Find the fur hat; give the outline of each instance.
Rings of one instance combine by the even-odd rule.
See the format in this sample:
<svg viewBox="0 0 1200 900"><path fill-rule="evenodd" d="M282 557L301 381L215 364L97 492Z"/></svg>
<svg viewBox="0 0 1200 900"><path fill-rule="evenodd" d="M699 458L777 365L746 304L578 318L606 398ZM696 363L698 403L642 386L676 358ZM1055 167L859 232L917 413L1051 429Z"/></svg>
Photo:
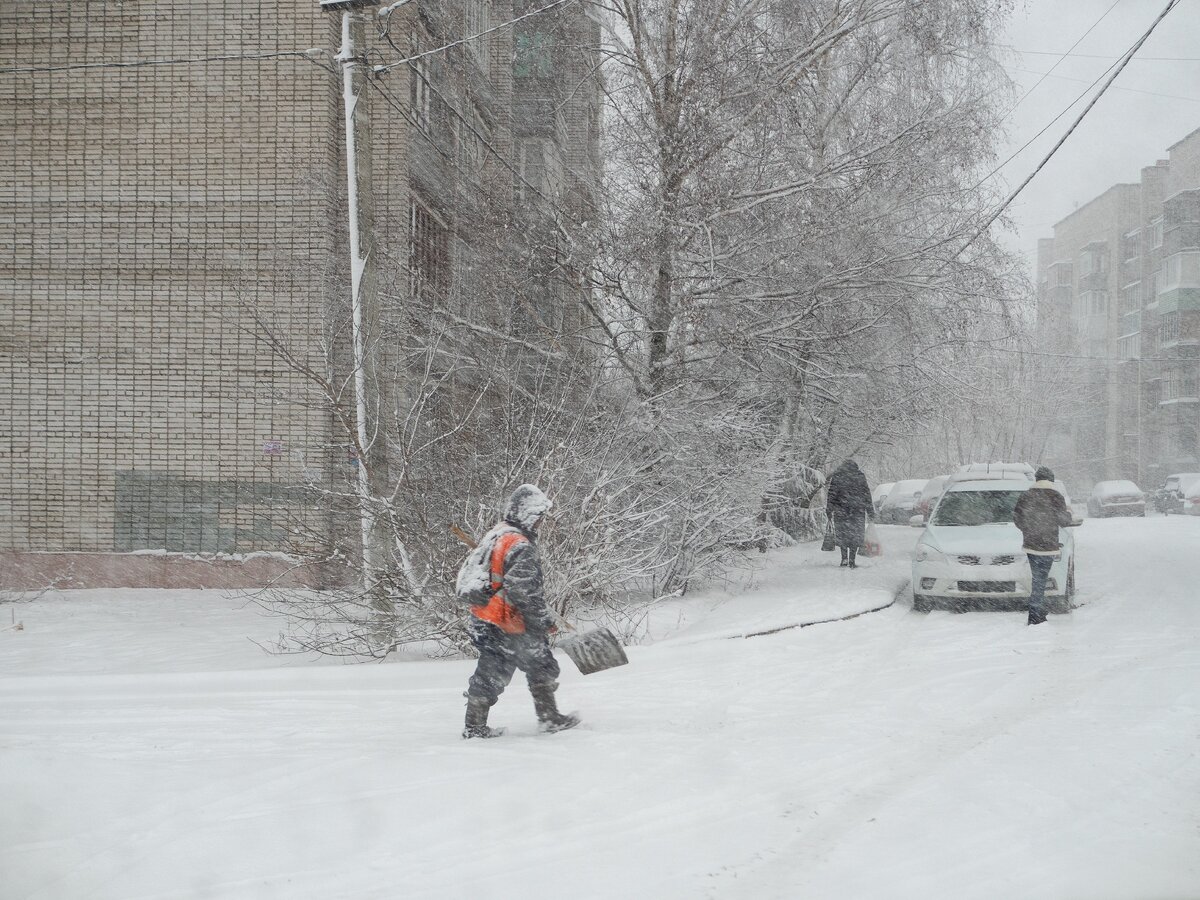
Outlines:
<svg viewBox="0 0 1200 900"><path fill-rule="evenodd" d="M1047 481L1052 482L1056 479L1053 472L1049 467L1041 466L1037 468L1035 475L1035 481Z"/></svg>

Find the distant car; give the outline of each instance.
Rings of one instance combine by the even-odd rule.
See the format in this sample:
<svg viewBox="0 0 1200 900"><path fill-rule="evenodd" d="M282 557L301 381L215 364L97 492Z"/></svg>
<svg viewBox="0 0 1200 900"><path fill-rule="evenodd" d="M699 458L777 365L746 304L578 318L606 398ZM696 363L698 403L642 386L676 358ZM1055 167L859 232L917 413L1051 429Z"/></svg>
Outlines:
<svg viewBox="0 0 1200 900"><path fill-rule="evenodd" d="M970 607L1025 609L1032 589L1032 577L1020 531L1013 522L1013 511L1020 496L1033 485L1028 479L1019 478L950 481L917 545L912 568L913 607L920 612L940 607L959 609ZM1071 530L1060 529L1061 555L1053 562L1046 587L1047 607L1052 612L1069 613L1075 588L1074 544Z"/></svg>
<svg viewBox="0 0 1200 900"><path fill-rule="evenodd" d="M1129 516L1145 516L1146 506L1145 495L1134 482L1127 480L1110 480L1098 482L1093 488L1087 502L1087 512L1090 517Z"/></svg>
<svg viewBox="0 0 1200 900"><path fill-rule="evenodd" d="M916 513L928 519L934 507L944 492L950 476L938 476L926 482L920 492L916 508Z"/></svg>
<svg viewBox="0 0 1200 900"><path fill-rule="evenodd" d="M1182 511L1184 514L1200 516L1200 479L1195 479L1191 483L1186 492L1182 501L1183 505Z"/></svg>
<svg viewBox="0 0 1200 900"><path fill-rule="evenodd" d="M909 479L895 483L882 502L878 514L879 522L893 524L907 524L910 518L914 515L921 490L929 479Z"/></svg>
<svg viewBox="0 0 1200 900"><path fill-rule="evenodd" d="M1194 484L1200 480L1200 473L1176 473L1168 476L1161 487L1154 494L1154 504L1157 510L1163 514L1180 513L1184 511L1184 498Z"/></svg>
<svg viewBox="0 0 1200 900"><path fill-rule="evenodd" d="M881 504L894 485L894 483L885 483L876 487L872 495L874 509L876 514L880 513Z"/></svg>

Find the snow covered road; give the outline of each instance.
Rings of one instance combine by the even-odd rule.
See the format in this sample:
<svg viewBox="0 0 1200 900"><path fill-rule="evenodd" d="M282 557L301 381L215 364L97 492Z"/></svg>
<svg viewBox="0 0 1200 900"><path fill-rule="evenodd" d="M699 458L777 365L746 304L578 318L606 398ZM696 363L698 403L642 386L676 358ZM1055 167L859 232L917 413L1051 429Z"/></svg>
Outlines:
<svg viewBox="0 0 1200 900"><path fill-rule="evenodd" d="M17 608L27 630L0 634L0 894L9 898L653 897L1196 898L1200 889L1200 518L1088 521L1078 533L1079 610L1029 630L1021 613L914 614L906 597L878 614L751 638L742 635L882 605L905 579L915 529L883 529L888 556L853 574L810 547L777 552L750 592L716 591L655 614L651 644L630 649L631 665L585 678L565 669L559 697L586 717L580 729L554 736L536 736L525 686L515 683L492 716L510 735L490 742L459 740L467 660L340 667L264 657L244 636L269 637L276 627L219 596L107 598L108 605L49 599Z"/></svg>

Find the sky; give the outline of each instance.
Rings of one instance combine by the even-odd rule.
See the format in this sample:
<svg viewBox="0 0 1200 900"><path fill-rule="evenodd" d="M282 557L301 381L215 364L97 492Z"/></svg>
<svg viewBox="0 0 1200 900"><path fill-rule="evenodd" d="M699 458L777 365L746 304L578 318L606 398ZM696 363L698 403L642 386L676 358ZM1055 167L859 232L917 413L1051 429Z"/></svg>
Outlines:
<svg viewBox="0 0 1200 900"><path fill-rule="evenodd" d="M1200 0L1183 0L1159 26L1072 135L1008 209L1016 230L1005 241L1026 256L1031 276L1039 237L1052 237L1054 224L1116 183L1139 181L1141 168L1168 157L1167 148L1200 127ZM1009 191L1016 188L1059 140L1105 80L1089 91L1087 86L1127 51L1166 6L1167 0L1017 0L1001 42L1009 49L1004 64L1016 86L1019 102L1008 117L1008 140L1000 147L1000 161L1021 152L1000 171ZM1024 149L1020 149L1069 106L1069 111Z"/></svg>

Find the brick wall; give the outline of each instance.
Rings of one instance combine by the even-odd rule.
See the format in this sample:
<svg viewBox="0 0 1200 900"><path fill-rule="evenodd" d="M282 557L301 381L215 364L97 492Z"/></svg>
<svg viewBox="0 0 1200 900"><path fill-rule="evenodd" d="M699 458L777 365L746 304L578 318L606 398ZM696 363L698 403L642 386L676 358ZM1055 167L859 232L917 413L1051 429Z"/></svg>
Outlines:
<svg viewBox="0 0 1200 900"><path fill-rule="evenodd" d="M131 68L90 68L0 75L0 361L0 391L6 410L0 457L0 549L94 551L145 549L238 552L280 545L280 510L307 477L326 468L330 439L325 414L296 407L297 377L253 335L251 307L307 353L320 327L318 304L328 280L332 106L328 74L304 58L287 58ZM1 0L0 56L8 65L47 66L288 51L328 45L329 20L310 3L204 0L44 3Z"/></svg>

